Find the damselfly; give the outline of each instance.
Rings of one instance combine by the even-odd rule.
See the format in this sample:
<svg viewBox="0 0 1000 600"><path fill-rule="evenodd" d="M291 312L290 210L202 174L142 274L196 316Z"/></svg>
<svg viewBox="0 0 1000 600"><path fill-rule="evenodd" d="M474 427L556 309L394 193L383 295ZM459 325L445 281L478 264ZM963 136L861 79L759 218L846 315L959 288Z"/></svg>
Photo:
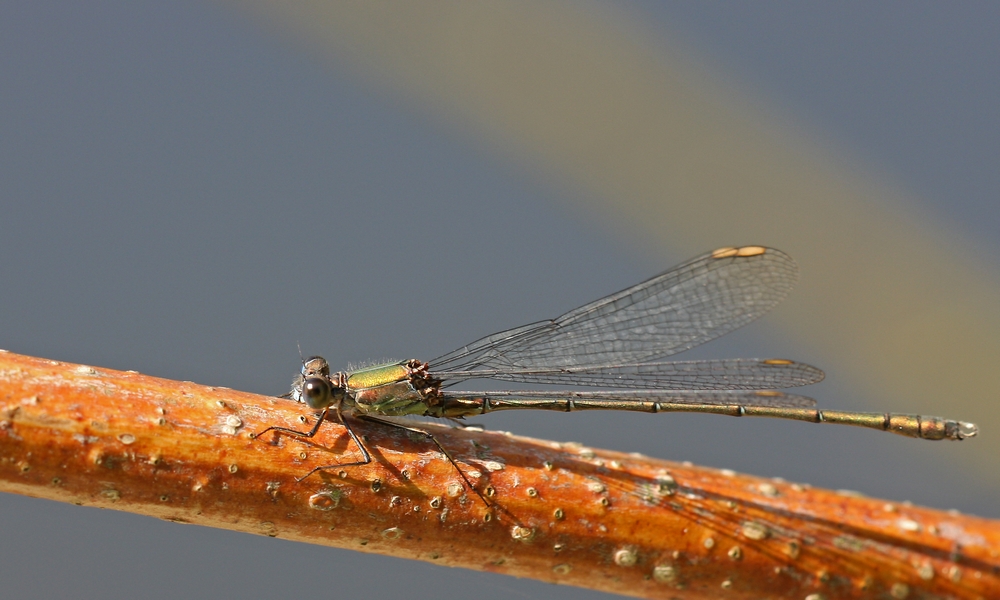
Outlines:
<svg viewBox="0 0 1000 600"><path fill-rule="evenodd" d="M818 368L785 359L725 359L663 362L663 358L697 346L744 325L766 313L787 295L798 275L795 263L784 252L759 246L717 249L650 279L555 318L496 333L430 361L409 360L331 374L327 361L320 356L307 359L287 396L319 412L315 425L307 432L272 426L260 432L277 431L312 438L330 413L342 424L363 455L360 461L315 467L298 480L322 470L370 463L370 453L344 416L351 416L419 433L431 440L458 471L468 486L487 502L457 465L452 455L427 431L381 418L414 415L452 419L511 409L578 410L621 410L651 412L694 412L741 416L761 416L866 427L924 439L962 439L976 435L978 427L970 423L920 415L819 410L814 399L773 390L817 383L825 376ZM476 377L525 383L575 385L611 389L518 391L452 391L450 386Z"/></svg>

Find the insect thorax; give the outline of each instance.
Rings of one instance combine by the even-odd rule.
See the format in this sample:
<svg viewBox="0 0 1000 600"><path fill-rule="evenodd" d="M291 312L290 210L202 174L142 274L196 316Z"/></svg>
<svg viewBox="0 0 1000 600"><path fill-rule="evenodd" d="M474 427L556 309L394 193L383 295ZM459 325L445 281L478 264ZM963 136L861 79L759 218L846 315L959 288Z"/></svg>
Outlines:
<svg viewBox="0 0 1000 600"><path fill-rule="evenodd" d="M346 378L347 387L358 412L393 416L416 415L425 415L429 413L429 409L437 403L440 382L428 375L426 363L414 360L404 362L372 366L349 374Z"/></svg>

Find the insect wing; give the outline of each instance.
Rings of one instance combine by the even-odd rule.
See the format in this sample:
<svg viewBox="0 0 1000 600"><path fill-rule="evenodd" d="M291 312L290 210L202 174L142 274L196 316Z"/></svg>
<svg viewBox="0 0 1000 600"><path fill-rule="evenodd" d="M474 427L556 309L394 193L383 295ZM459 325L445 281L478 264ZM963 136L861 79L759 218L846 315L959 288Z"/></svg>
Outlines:
<svg viewBox="0 0 1000 600"><path fill-rule="evenodd" d="M711 340L748 323L766 313L786 296L797 278L797 267L789 256L778 250L762 247L723 248L694 259L651 279L576 309L554 319L499 332L431 361L430 368L436 373L484 370L481 376L498 378L501 373L566 369L584 367L598 371L652 362Z"/></svg>
<svg viewBox="0 0 1000 600"><path fill-rule="evenodd" d="M475 377L529 383L572 385L599 387L676 390L695 389L777 389L814 384L824 379L824 373L819 369L806 364L782 359L760 359L740 358L729 359L662 362L615 366L588 366L553 369L520 369L507 371L482 369L466 371L435 372L435 376L449 380L460 380Z"/></svg>
<svg viewBox="0 0 1000 600"><path fill-rule="evenodd" d="M760 406L782 408L814 408L817 402L810 397L773 391L733 390L598 390L576 391L554 390L533 391L519 390L515 391L446 391L441 394L446 398L473 398L479 400L501 400L509 407L521 400L525 404L516 408L541 408L539 400L551 400L553 404L568 401L588 401L592 407L606 403L607 410L632 410L652 412L641 405L654 402L665 404L735 406Z"/></svg>

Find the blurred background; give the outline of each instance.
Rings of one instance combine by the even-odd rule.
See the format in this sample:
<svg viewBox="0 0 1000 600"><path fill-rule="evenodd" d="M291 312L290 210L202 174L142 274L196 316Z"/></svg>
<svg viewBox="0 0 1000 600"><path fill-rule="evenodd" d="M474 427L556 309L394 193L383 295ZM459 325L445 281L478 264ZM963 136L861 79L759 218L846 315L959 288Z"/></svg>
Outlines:
<svg viewBox="0 0 1000 600"><path fill-rule="evenodd" d="M509 2L341 3L246 0L159 3L134 1L0 3L0 347L21 353L269 394L284 393L303 353L325 355L334 367L383 358L431 358L488 333L562 313L716 247L763 243L795 256L802 273L793 296L759 322L681 357L788 357L824 367L828 380L805 390L827 408L929 413L978 422L981 437L962 443L928 442L850 428L697 415L499 414L480 420L488 428L707 465L999 518L1000 264L1000 77L1000 4L816 3ZM361 597L597 598L603 595L498 576L171 523L3 494L0 510L0 580L8 597Z"/></svg>

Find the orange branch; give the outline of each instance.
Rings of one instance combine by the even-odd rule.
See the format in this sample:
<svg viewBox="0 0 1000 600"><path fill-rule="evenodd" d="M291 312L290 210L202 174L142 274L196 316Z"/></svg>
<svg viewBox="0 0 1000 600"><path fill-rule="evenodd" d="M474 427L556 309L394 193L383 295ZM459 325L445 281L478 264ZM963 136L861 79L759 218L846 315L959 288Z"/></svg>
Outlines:
<svg viewBox="0 0 1000 600"><path fill-rule="evenodd" d="M298 483L294 480L316 466L360 459L342 426L329 422L309 441L282 435L253 439L250 434L272 424L306 430L313 420L302 405L280 399L123 372L67 364L5 352L0 354L0 491L128 511L166 519L536 579L649 598L845 598L1000 597L1000 522L637 456L486 432L427 425L492 504L489 508L465 486L453 467L421 436L358 421L355 427L373 453L372 464L322 472Z"/></svg>

